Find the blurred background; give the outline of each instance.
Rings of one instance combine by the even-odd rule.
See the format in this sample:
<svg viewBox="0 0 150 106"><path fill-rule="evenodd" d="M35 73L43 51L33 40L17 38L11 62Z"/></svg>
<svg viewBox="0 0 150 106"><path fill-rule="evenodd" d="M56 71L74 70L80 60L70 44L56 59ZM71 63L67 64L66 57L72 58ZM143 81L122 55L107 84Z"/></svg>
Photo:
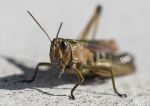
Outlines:
<svg viewBox="0 0 150 106"><path fill-rule="evenodd" d="M80 32L82 31L93 14L97 5L102 5L103 9L102 15L99 24L98 32L97 33L96 38L103 39L108 39L112 38L116 40L118 44L122 51L126 51L130 52L135 55L137 67L138 67L138 71L144 72L148 71L150 64L150 49L149 45L150 45L149 39L150 33L150 0L87 0L85 1L77 0L72 1L70 0L15 0L11 1L5 0L1 0L0 3L0 55L2 55L29 60L36 63L40 61L49 61L49 50L50 44L47 38L41 30L31 18L26 11L28 10L32 13L49 34L52 40L54 38L57 32L59 25L62 20L63 24L59 37L75 39L79 36Z"/></svg>

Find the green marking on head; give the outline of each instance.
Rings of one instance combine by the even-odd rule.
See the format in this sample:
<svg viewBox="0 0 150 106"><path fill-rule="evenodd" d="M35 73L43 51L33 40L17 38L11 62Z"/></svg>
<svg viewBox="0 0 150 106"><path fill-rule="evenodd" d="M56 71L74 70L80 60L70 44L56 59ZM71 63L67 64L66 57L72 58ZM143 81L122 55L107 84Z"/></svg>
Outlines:
<svg viewBox="0 0 150 106"><path fill-rule="evenodd" d="M65 42L68 42L72 45L74 45L78 43L78 41L77 40L69 39L61 39Z"/></svg>

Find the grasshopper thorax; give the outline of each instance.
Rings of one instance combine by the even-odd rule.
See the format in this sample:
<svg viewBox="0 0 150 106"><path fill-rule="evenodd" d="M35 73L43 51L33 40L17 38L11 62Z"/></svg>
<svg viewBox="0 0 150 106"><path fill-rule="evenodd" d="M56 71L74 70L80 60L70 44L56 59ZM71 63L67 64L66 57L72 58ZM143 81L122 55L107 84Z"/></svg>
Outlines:
<svg viewBox="0 0 150 106"><path fill-rule="evenodd" d="M50 56L51 64L54 64L51 66L53 66L58 69L63 70L64 70L65 66L68 65L68 64L71 59L71 47L68 41L64 39L60 38L54 38L52 42L51 43L50 52Z"/></svg>

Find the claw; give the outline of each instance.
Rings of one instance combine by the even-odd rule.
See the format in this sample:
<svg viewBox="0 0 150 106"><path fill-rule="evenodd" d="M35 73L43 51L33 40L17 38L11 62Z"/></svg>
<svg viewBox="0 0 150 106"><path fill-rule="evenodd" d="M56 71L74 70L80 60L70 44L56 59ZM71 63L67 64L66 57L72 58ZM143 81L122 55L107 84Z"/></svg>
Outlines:
<svg viewBox="0 0 150 106"><path fill-rule="evenodd" d="M126 94L122 94L118 96L121 96L119 97L125 98L128 96Z"/></svg>
<svg viewBox="0 0 150 106"><path fill-rule="evenodd" d="M118 94L119 97L126 98L128 96L125 94Z"/></svg>
<svg viewBox="0 0 150 106"><path fill-rule="evenodd" d="M77 99L73 96L69 96L69 99L73 100Z"/></svg>

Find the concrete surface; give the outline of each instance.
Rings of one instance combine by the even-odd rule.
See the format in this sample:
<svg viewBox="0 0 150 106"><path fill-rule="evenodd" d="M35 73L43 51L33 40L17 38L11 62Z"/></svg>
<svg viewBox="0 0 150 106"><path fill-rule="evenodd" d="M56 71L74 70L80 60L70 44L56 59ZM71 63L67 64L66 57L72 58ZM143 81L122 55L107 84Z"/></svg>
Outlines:
<svg viewBox="0 0 150 106"><path fill-rule="evenodd" d="M96 106L104 105L105 106L109 105L114 106L149 106L150 104L150 85L149 76L150 74L147 72L142 73L138 72L132 75L131 75L124 77L116 78L116 84L119 91L123 93L125 93L129 96L126 98L121 98L114 94L112 87L111 80L108 80L104 82L99 79L87 80L75 91L76 100L70 100L68 96L69 96L71 88L72 88L76 80L76 77L65 74L64 73L60 79L58 79L59 72L54 70L46 70L46 68L40 70L35 81L34 82L30 84L16 82L22 79L29 78L30 78L34 69L34 65L30 66L35 62L9 57L3 57L0 62L1 63L0 86L0 105L3 106L14 106L28 106L55 105L61 106L64 105L73 105L77 106L82 105L91 106L95 105ZM27 63L30 64L30 65L25 64Z"/></svg>
<svg viewBox="0 0 150 106"><path fill-rule="evenodd" d="M0 72L0 106L45 106L49 105L54 106L77 106L81 105L92 106L150 106L150 79L149 77L150 73L149 69L150 63L150 46L149 48L150 23L149 0L102 0L84 1L78 0L74 1L66 0L62 1L56 0L31 0L29 1L25 0L1 1L0 2ZM134 54L137 69L135 74L127 76L115 78L117 87L119 91L128 95L128 98L121 98L114 94L112 87L111 80L108 80L104 83L99 79L88 80L75 91L76 100L71 100L67 98L76 80L76 77L65 74L59 79L58 78L59 71L51 70L44 66L39 72L35 81L31 84L19 83L16 81L31 77L37 63L43 61L49 61L49 42L41 30L36 25L26 12L29 9L45 28L50 35L51 38L54 38L60 21L64 22L62 29L60 33L60 37L69 38L76 38L79 33L83 28L92 14L97 4L102 4L104 8L100 26L98 30L97 38L114 38L118 43L122 51L127 51Z"/></svg>

